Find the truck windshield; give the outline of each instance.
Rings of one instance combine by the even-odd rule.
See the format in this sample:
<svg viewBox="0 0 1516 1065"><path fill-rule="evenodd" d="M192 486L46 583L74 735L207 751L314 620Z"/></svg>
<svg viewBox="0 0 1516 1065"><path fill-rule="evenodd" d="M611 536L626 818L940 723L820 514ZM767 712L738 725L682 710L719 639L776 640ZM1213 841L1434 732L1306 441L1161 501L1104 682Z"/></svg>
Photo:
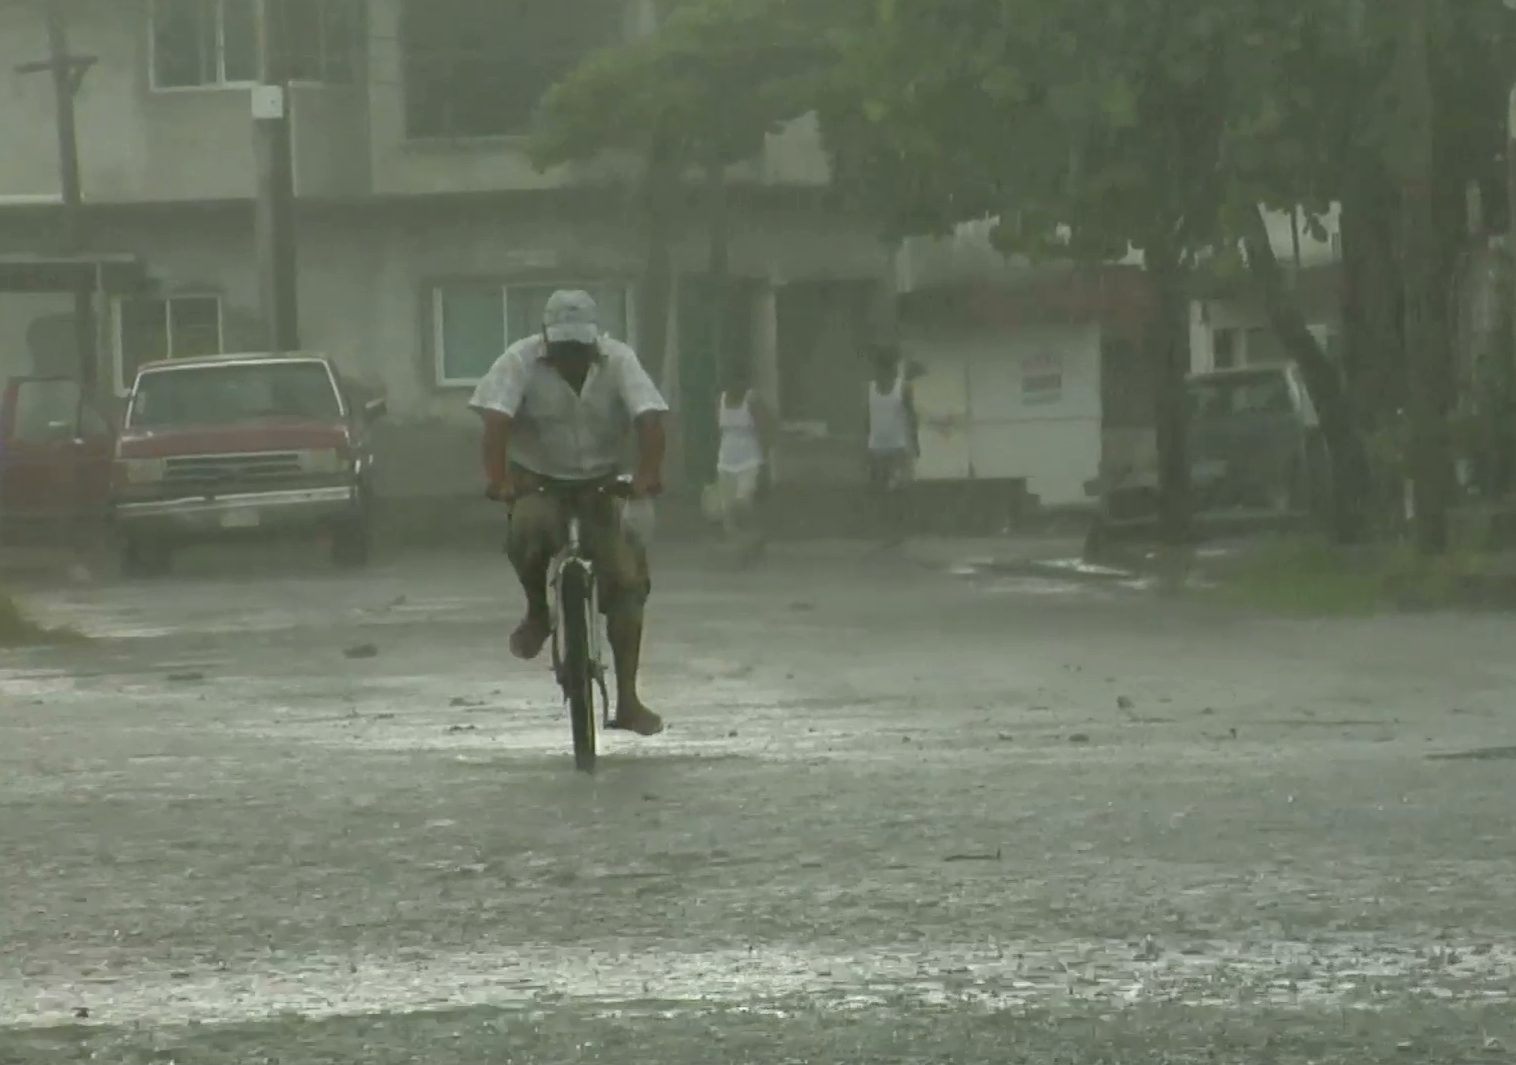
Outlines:
<svg viewBox="0 0 1516 1065"><path fill-rule="evenodd" d="M150 371L139 377L127 422L133 428L156 428L221 425L269 419L331 420L340 416L341 407L327 368L318 362L214 366Z"/></svg>
<svg viewBox="0 0 1516 1065"><path fill-rule="evenodd" d="M1240 374L1214 378L1202 378L1190 383L1189 392L1192 415L1201 418L1223 418L1236 416L1286 414L1293 408L1289 385L1283 374L1275 372L1261 372L1256 374Z"/></svg>

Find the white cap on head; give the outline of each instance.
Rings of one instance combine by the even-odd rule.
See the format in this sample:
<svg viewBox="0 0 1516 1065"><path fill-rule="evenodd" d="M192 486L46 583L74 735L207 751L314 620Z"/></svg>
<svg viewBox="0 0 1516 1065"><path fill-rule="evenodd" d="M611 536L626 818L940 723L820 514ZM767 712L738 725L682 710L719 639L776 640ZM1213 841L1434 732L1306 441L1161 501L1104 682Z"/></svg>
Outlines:
<svg viewBox="0 0 1516 1065"><path fill-rule="evenodd" d="M596 343L600 337L598 322L598 309L594 300L587 292L580 290L557 290L548 300L544 310L543 327L546 340L551 343L563 342Z"/></svg>

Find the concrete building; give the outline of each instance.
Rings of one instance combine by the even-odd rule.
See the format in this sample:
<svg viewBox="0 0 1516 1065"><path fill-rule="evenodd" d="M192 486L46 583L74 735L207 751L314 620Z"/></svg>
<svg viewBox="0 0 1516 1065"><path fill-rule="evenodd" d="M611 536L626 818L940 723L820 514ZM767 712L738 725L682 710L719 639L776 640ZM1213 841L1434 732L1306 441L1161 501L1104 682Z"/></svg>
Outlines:
<svg viewBox="0 0 1516 1065"><path fill-rule="evenodd" d="M633 287L645 260L641 219L617 160L539 173L528 159L524 137L541 94L589 51L652 28L648 0L529 0L509 6L466 0L267 0L289 5L297 80L291 101L298 210L302 344L334 357L347 377L388 396L393 416L381 436L382 489L395 495L476 491L475 426L464 405L473 382L508 342L531 330L548 291L559 284L587 287L599 295L612 333L632 335L640 312ZM139 257L153 286L146 293L110 299L101 316L102 379L121 391L144 359L263 347L253 230L254 156L251 83L258 65L254 0L78 0L68 6L72 49L95 59L76 101L91 247ZM711 460L721 358L750 357L793 431L794 471L816 468L815 457L841 452L857 425L840 383L853 380L878 294L892 280L890 254L868 225L825 208L828 174L815 127L803 122L770 139L762 155L734 173L732 262L744 328L723 354L701 348L703 238L693 205L676 243L679 284L669 351L642 355L678 396L687 476L697 481ZM18 64L47 57L47 37L37 4L0 4L0 255L54 250L59 240L57 153L51 80L13 73ZM0 295L0 372L73 365L68 301L57 297Z"/></svg>
<svg viewBox="0 0 1516 1065"><path fill-rule="evenodd" d="M1152 419L1151 379L1143 360L1141 340L1148 312L1146 279L1136 267L1042 270L1020 277L921 285L901 299L901 327L906 353L923 370L915 385L922 430L921 476L925 481L976 482L1005 501L1019 497L1044 507L1063 508L1088 504L1101 472L1148 446Z"/></svg>
<svg viewBox="0 0 1516 1065"><path fill-rule="evenodd" d="M897 260L901 331L909 357L924 371L915 385L922 422L921 476L925 481L976 482L987 492L1020 493L1043 506L1059 508L1087 504L1097 480L1156 463L1151 376L1141 347L1148 297L1139 254L1098 269L1033 263L1000 254L991 244L992 218L942 237L907 241ZM1190 310L1191 365L1195 372L1286 361L1263 307L1244 280L1198 287ZM1340 250L1335 210L1325 220L1325 239L1316 240L1286 212L1270 212L1266 219L1275 251L1301 289L1312 330L1332 350L1340 311L1334 281Z"/></svg>
<svg viewBox="0 0 1516 1065"><path fill-rule="evenodd" d="M1214 282L1198 293L1190 308L1191 362L1195 373L1281 363L1290 359L1275 335L1262 304L1244 280L1227 283ZM1338 266L1341 260L1340 213L1336 207L1321 220L1324 230L1319 240L1306 231L1303 218L1284 212L1271 212L1266 219L1276 255L1298 287L1310 329L1330 353L1337 351L1341 330L1341 319Z"/></svg>

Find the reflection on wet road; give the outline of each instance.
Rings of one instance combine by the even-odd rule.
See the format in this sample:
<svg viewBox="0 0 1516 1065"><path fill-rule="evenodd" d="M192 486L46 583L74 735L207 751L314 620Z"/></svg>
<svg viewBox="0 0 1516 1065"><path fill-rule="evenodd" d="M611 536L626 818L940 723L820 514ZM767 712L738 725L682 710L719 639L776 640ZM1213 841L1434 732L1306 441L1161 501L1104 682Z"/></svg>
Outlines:
<svg viewBox="0 0 1516 1065"><path fill-rule="evenodd" d="M515 596L466 560L401 562L366 576L206 577L49 596L46 613L98 636L86 650L31 653L0 670L0 804L7 861L0 875L0 1040L69 1023L103 1031L482 1008L530 1015L564 1007L667 1024L724 1010L831 1010L871 1025L927 1011L1291 1010L1303 1017L1433 1002L1471 1009L1508 1003L1516 980L1516 859L1506 842L1514 789L1504 762L1435 756L1509 745L1510 624L1486 619L1392 619L1310 626L1244 618L1147 596L1118 573L999 573L781 557L764 573L734 576L676 560L660 572L647 691L674 726L651 743L609 736L602 774L589 781L568 770L566 724L541 667L506 662L502 644Z"/></svg>

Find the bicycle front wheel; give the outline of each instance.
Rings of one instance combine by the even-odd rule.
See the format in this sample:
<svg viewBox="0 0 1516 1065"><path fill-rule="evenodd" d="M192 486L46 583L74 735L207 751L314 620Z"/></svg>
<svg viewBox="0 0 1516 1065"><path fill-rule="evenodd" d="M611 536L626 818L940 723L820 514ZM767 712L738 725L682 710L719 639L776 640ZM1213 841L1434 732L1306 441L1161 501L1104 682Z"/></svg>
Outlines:
<svg viewBox="0 0 1516 1065"><path fill-rule="evenodd" d="M560 623L563 627L563 685L569 708L576 768L584 773L593 772L596 760L596 729L594 717L594 681L590 652L592 626L595 622L589 572L583 565L568 565L560 575L560 592L562 607Z"/></svg>

